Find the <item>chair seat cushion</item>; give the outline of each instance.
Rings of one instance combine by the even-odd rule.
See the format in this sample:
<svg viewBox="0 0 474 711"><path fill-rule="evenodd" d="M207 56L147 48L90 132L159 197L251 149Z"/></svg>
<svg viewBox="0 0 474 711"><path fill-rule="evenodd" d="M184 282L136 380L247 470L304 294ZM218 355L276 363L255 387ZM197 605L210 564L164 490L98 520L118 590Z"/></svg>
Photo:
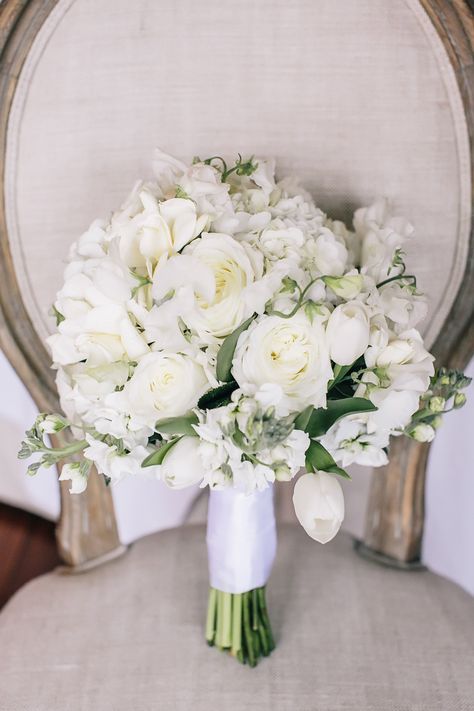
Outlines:
<svg viewBox="0 0 474 711"><path fill-rule="evenodd" d="M268 602L278 649L253 671L205 644L204 631L208 581L204 526L189 526L156 534L136 543L121 559L78 576L53 572L30 583L13 598L0 615L0 710L7 711L131 711L270 709L274 711L422 711L462 711L474 708L474 601L461 589L429 572L406 573L378 567L354 555L349 537L342 535L324 548L310 539L298 526L280 526L278 556L268 588Z"/></svg>

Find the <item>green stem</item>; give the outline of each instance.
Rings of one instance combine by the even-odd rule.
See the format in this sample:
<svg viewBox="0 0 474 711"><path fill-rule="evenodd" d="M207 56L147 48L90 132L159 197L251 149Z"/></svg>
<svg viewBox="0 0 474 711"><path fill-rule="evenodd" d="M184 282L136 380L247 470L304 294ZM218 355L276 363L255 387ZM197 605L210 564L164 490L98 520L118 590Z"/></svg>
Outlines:
<svg viewBox="0 0 474 711"><path fill-rule="evenodd" d="M389 278L377 284L376 287L377 289L390 283L396 281L404 279L406 280L410 280L412 281L415 288L416 288L416 277L413 275L404 275L403 273Z"/></svg>
<svg viewBox="0 0 474 711"><path fill-rule="evenodd" d="M242 641L242 594L234 594L232 597L232 643L231 652L233 656L238 656L241 651Z"/></svg>
<svg viewBox="0 0 474 711"><path fill-rule="evenodd" d="M212 646L214 644L214 640L216 628L217 597L217 592L215 588L210 588L208 601L208 605L206 625L206 640L208 644Z"/></svg>
<svg viewBox="0 0 474 711"><path fill-rule="evenodd" d="M41 451L47 452L63 458L80 451L87 447L89 443L85 440L81 440L62 448L50 448L45 446Z"/></svg>
<svg viewBox="0 0 474 711"><path fill-rule="evenodd" d="M222 648L231 648L232 643L231 639L232 623L232 593L222 592L222 614L223 618L222 625Z"/></svg>
<svg viewBox="0 0 474 711"><path fill-rule="evenodd" d="M243 629L247 652L247 659L250 667L256 667L257 661L255 654L251 624L250 615L250 592L243 593Z"/></svg>
<svg viewBox="0 0 474 711"><path fill-rule="evenodd" d="M269 618L266 604L265 591L265 587L260 587L262 588L258 588L258 595L260 610L262 616L262 620L267 633L270 649L271 652L274 648L275 650L275 645L272 632Z"/></svg>

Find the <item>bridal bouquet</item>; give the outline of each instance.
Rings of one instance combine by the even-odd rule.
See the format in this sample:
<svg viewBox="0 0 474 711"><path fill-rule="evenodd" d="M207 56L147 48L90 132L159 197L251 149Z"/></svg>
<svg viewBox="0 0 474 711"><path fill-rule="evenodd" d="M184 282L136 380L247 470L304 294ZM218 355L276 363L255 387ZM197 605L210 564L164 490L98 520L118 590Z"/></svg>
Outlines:
<svg viewBox="0 0 474 711"><path fill-rule="evenodd" d="M431 441L444 410L462 405L468 379L456 371L434 371L432 358L415 327L426 312L425 299L418 293L415 277L406 273L403 246L414 230L406 220L391 215L386 201L355 211L352 230L325 215L294 179L275 180L273 161L239 157L230 167L221 156L195 160L189 166L158 151L154 159L155 181L137 184L123 206L107 221L95 221L71 248L64 282L53 307L58 329L48 340L57 374L57 384L64 416L41 414L26 436L19 456L38 455L28 472L63 461L60 478L70 480L72 494L84 491L92 465L112 485L126 476L148 475L176 489L197 484L211 489L207 537L211 586L206 627L206 640L252 666L274 648L264 593L276 550L272 484L291 481L303 466L307 472L296 481L293 499L297 517L308 534L322 544L334 538L344 517L344 500L338 477L349 478L344 468L353 462L377 467L386 464L390 436L407 435L421 441ZM69 429L72 435L60 448L49 448L44 436Z"/></svg>

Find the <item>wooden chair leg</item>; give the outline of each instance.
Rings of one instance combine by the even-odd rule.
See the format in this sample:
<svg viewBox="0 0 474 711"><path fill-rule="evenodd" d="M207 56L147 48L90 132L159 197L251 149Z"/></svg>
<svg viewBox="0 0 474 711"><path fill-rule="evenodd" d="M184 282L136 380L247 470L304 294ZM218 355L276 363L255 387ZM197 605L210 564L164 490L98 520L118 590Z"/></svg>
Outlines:
<svg viewBox="0 0 474 711"><path fill-rule="evenodd" d="M360 553L374 560L404 568L410 567L419 568L424 519L424 497L426 469L429 446L401 436L392 440L390 447L390 461L388 465L374 471L367 510L365 534L362 542L358 547Z"/></svg>
<svg viewBox="0 0 474 711"><path fill-rule="evenodd" d="M60 482L61 490L61 515L56 531L58 546L61 557L66 564L65 572L81 572L106 562L122 554L127 549L120 542L117 528L111 491L105 484L104 479L93 470L91 472L87 489L82 494L74 495L69 494L69 482Z"/></svg>

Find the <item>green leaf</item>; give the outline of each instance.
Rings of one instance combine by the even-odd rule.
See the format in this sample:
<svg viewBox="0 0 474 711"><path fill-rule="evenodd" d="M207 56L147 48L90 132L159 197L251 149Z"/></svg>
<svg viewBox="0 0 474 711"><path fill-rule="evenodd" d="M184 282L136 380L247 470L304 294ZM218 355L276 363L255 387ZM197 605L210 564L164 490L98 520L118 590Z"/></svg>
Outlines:
<svg viewBox="0 0 474 711"><path fill-rule="evenodd" d="M311 404L303 410L303 411L299 413L294 422L294 428L304 431L308 431L306 429L314 409L314 408Z"/></svg>
<svg viewBox="0 0 474 711"><path fill-rule="evenodd" d="M239 336L248 328L250 324L255 318L255 314L254 314L229 335L225 338L218 352L216 366L216 372L218 380L222 382L229 382L232 378L231 370L233 357Z"/></svg>
<svg viewBox="0 0 474 711"><path fill-rule="evenodd" d="M157 450L144 459L141 465L142 469L150 466L161 465L164 459L170 450L182 437L177 437L167 442Z"/></svg>
<svg viewBox="0 0 474 711"><path fill-rule="evenodd" d="M308 449L306 452L306 467L309 472L319 471L323 471L328 473L335 474L347 479L351 479L350 475L343 469L338 466L328 451L318 442L312 440Z"/></svg>
<svg viewBox="0 0 474 711"><path fill-rule="evenodd" d="M192 425L198 425L199 420L196 414L192 412L183 416L166 418L155 423L155 430L162 434L198 436Z"/></svg>
<svg viewBox="0 0 474 711"><path fill-rule="evenodd" d="M369 399L353 397L335 400L328 400L326 408L319 408L315 410L310 417L308 422L304 430L312 437L319 437L326 433L333 424L343 417L352 414L376 411L377 408Z"/></svg>
<svg viewBox="0 0 474 711"><path fill-rule="evenodd" d="M209 391L200 398L198 402L198 408L205 410L220 407L229 403L232 392L238 388L238 384L234 381L231 381Z"/></svg>

